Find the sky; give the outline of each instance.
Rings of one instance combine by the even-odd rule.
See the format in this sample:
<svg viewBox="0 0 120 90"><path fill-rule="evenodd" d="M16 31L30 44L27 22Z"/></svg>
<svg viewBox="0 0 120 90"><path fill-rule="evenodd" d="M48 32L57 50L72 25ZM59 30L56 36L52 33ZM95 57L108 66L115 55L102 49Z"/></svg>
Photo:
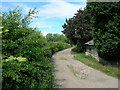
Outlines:
<svg viewBox="0 0 120 90"><path fill-rule="evenodd" d="M77 14L77 10L82 9L84 9L86 5L86 1L82 0L79 0L79 2L75 1L77 0L72 1L74 0L45 0L43 1L39 0L35 1L35 0L32 2L27 0L27 2L20 0L22 1L17 0L15 3L15 0L8 0L10 1L4 0L4 2L2 2L2 10L3 12L7 12L9 9L13 9L17 7L18 5L22 10L23 14L27 14L28 10L32 8L36 8L38 11L37 16L39 17L32 20L34 21L28 26L32 27L36 27L44 34L42 35L46 35L48 33L53 33L53 34L55 33L62 34L61 30L62 32L63 30L62 26L65 22L65 19L68 18L69 18L73 17L76 12Z"/></svg>

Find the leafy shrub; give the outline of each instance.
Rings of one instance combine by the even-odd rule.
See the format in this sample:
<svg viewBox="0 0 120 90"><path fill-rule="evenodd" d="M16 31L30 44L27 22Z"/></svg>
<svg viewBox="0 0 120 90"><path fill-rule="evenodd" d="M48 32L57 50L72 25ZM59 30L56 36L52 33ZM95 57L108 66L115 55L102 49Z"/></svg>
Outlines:
<svg viewBox="0 0 120 90"><path fill-rule="evenodd" d="M30 46L30 48L33 47L41 47L41 48L45 46L47 43L47 41L44 36L42 36L41 32L37 31L34 31L34 32L30 34L24 39L24 43L25 47L29 48Z"/></svg>
<svg viewBox="0 0 120 90"><path fill-rule="evenodd" d="M44 55L44 57L52 58L50 57L54 54L52 54L52 51L50 47L51 46L44 46L46 47L42 48L42 52Z"/></svg>
<svg viewBox="0 0 120 90"><path fill-rule="evenodd" d="M22 44L20 51L21 49L21 55L24 57L28 58L29 61L37 61L44 60L44 54L45 54L42 49L43 47L47 45L47 41L46 41L45 37L42 36L41 32L37 32L36 30L36 32L29 34L23 41L23 46Z"/></svg>
<svg viewBox="0 0 120 90"><path fill-rule="evenodd" d="M2 43L2 48L3 54L7 56L14 55L15 55L16 51L13 49L17 49L18 48L18 44L15 42L11 40L4 40L3 38Z"/></svg>
<svg viewBox="0 0 120 90"><path fill-rule="evenodd" d="M5 62L14 60L21 61L19 62L27 61L27 59L23 57L15 57L11 56L6 59L1 61Z"/></svg>
<svg viewBox="0 0 120 90"><path fill-rule="evenodd" d="M52 52L53 55L54 53L62 50L70 47L70 44L61 42L50 42L48 45L50 48Z"/></svg>
<svg viewBox="0 0 120 90"><path fill-rule="evenodd" d="M14 57L12 56L2 61L6 61L4 62L3 63L3 84L4 88L2 89L8 89L6 88L12 89L14 87L15 89L26 88L53 88L53 82L52 65L50 59L52 55L56 52L64 49L70 47L70 45L66 43L58 42L51 42L47 44L45 44L47 45L41 48L37 46L38 47L30 47L26 49L23 49L24 54L21 55L24 55L28 60L28 62L19 62L18 63L19 59L24 59L20 57ZM12 85L11 83L12 81Z"/></svg>
<svg viewBox="0 0 120 90"><path fill-rule="evenodd" d="M41 32L37 31L34 31L37 29L29 28L29 26L28 26L32 17L35 13L34 9L29 11L28 15L22 15L25 17L22 17L21 10L17 9L16 9L12 11L9 11L9 13L4 13L3 15L2 26L3 24L2 32L3 38L2 42L3 50L3 74L2 72L3 80L3 89L21 89L26 88L24 89L33 88L53 88L53 82L52 65L50 59L52 55L56 52L67 48L71 46L70 45L66 43L60 42L47 42L46 38L43 36L42 36ZM21 62L21 61L25 61L26 62ZM10 21L9 19L10 17Z"/></svg>
<svg viewBox="0 0 120 90"><path fill-rule="evenodd" d="M29 25L31 21L31 19L34 17L32 16L38 12L34 9L29 10L28 14L24 15L23 15L21 11L22 11L21 9L17 8L13 9L15 10L10 10L7 12L3 12L2 15L2 33L1 31L2 35L2 48L3 54L9 57L11 55L15 56L19 56L19 52L20 54L19 50L21 47L23 43L19 41L20 39L23 39L27 37L25 36L27 36L35 31L35 29L34 28L30 28ZM18 44L18 40L19 42Z"/></svg>
<svg viewBox="0 0 120 90"><path fill-rule="evenodd" d="M3 64L3 71L2 75L3 79L3 89L13 89L17 90L15 89L32 88L51 88L53 87L52 80L53 76L51 70L51 64L49 63L48 62L43 64L44 63L36 62L22 62L14 61L15 60L11 61L5 62ZM49 61L48 59L47 61Z"/></svg>

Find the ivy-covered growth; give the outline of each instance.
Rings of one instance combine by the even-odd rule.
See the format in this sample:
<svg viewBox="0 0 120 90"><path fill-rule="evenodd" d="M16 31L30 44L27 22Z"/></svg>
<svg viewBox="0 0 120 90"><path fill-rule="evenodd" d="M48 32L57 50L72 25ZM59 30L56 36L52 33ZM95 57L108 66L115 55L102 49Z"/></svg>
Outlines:
<svg viewBox="0 0 120 90"><path fill-rule="evenodd" d="M93 34L94 43L96 48L97 48L99 55L103 58L107 60L119 60L120 58L120 12L119 14L120 8L120 2L95 2L97 3L88 2L87 5L87 10L90 14L91 15L91 19Z"/></svg>

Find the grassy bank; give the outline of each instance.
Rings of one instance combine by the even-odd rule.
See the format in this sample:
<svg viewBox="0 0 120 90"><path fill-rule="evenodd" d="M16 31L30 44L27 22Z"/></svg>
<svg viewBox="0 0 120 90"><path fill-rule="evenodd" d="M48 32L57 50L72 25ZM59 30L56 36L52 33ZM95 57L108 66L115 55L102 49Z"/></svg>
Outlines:
<svg viewBox="0 0 120 90"><path fill-rule="evenodd" d="M105 73L106 74L114 77L120 79L120 72L118 71L120 68L119 68L116 66L108 65L104 65L95 60L92 56L87 56L83 53L78 53L71 51L71 55L72 54L76 55L74 57L74 59L78 60L87 65L93 68Z"/></svg>

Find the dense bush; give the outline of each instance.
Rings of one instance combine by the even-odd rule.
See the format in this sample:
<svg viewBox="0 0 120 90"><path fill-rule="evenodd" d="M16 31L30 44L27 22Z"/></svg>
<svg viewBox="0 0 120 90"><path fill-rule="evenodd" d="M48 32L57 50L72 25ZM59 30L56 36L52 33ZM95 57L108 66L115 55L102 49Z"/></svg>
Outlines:
<svg viewBox="0 0 120 90"><path fill-rule="evenodd" d="M34 28L29 28L30 19L34 16L35 12L34 9L29 11L30 12L26 15L22 15L21 10L17 9L12 10L14 11L10 11L6 13L3 13L3 19L2 23L3 27L2 28L2 32L1 32L3 36L2 45L3 54L2 52L3 60L3 71L2 75L3 79L3 89L24 89L34 88L32 89L39 88L53 88L54 84L53 83L53 77L51 60L50 60L53 54L56 52L64 49L70 47L70 45L66 43L62 42L47 42L46 38L43 36L42 35L40 31L36 31L36 29Z"/></svg>
<svg viewBox="0 0 120 90"><path fill-rule="evenodd" d="M35 33L33 33L28 36L24 41L21 52L23 53L21 55L24 57L28 58L29 61L43 61L45 57L46 58L51 58L51 57L54 53L59 51L70 47L70 45L66 43L62 42L48 42L47 44L47 40L41 35L40 34L42 33L37 32Z"/></svg>
<svg viewBox="0 0 120 90"><path fill-rule="evenodd" d="M101 57L106 59L107 60L120 60L120 13L119 15L120 7L120 2L95 2L97 3L88 2L87 5L87 9L88 13L92 14L91 15L91 20L93 32L93 36L95 47L97 48L98 52Z"/></svg>
<svg viewBox="0 0 120 90"><path fill-rule="evenodd" d="M52 54L54 54L54 53L59 51L70 47L70 44L61 42L49 42L48 46L49 46L52 51Z"/></svg>
<svg viewBox="0 0 120 90"><path fill-rule="evenodd" d="M45 37L43 37L41 33L37 31L34 31L34 33L29 34L27 37L22 40L23 42L20 49L21 55L22 56L28 58L29 61L42 61L40 60L44 59L44 54L42 48L47 45L47 41L46 41Z"/></svg>
<svg viewBox="0 0 120 90"><path fill-rule="evenodd" d="M29 61L24 62L20 62L16 59L20 59L12 56L7 59L3 60L3 74L2 72L3 80L3 84L4 88L2 89L10 88L11 90L14 86L15 89L26 88L53 88L54 85L53 82L52 65L50 59L52 55L56 52L70 47L70 45L66 43L58 42L51 42L47 44L49 45L42 47L44 48L32 47L31 49L31 47L27 50L32 50L30 53L29 51L27 55L26 53L26 57L27 57ZM21 61L23 61L22 59ZM12 82L14 83L11 83Z"/></svg>
<svg viewBox="0 0 120 90"><path fill-rule="evenodd" d="M30 23L32 18L33 18L32 16L38 12L34 9L29 10L28 14L24 15L22 14L21 9L15 8L17 9L11 10L10 10L7 12L3 12L2 15L2 28L3 26L2 31L2 51L3 51L2 53L7 56L9 57L10 55L14 55L19 56L20 51L19 53L19 51L21 47L21 46L23 43L22 44L22 39L26 38L26 36L27 36L36 30L33 28L28 27L28 26Z"/></svg>
<svg viewBox="0 0 120 90"><path fill-rule="evenodd" d="M46 62L42 63L38 62L24 62L12 61L4 62L3 65L3 74L2 72L3 80L3 89L14 89L14 90L18 89L22 89L35 88L33 89L38 88L52 88L53 86L52 79L53 77L51 69L51 65L49 61L47 60L49 62L44 63Z"/></svg>

